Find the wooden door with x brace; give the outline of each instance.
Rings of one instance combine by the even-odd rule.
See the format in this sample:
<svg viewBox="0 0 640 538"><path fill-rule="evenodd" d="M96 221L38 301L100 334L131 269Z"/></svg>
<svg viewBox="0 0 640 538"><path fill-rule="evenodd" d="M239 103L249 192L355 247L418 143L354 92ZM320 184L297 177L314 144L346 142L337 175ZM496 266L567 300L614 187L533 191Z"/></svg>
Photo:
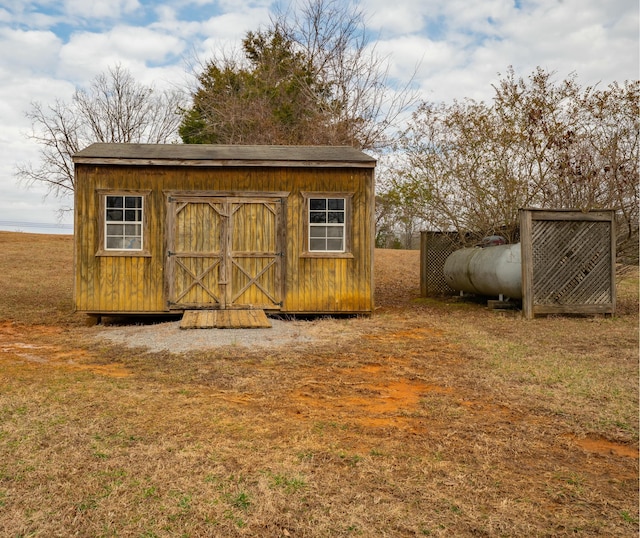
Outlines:
<svg viewBox="0 0 640 538"><path fill-rule="evenodd" d="M228 309L256 308L272 310L281 308L282 286L282 204L280 198L171 196L169 200L169 229L167 267L169 307L173 309Z"/></svg>

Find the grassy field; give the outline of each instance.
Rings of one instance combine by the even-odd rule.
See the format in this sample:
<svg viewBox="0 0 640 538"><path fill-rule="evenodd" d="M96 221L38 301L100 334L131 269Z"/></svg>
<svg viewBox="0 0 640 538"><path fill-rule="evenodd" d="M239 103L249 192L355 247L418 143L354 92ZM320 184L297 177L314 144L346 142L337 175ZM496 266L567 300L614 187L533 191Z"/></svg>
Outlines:
<svg viewBox="0 0 640 538"><path fill-rule="evenodd" d="M86 327L82 316L72 313L72 238L0 232L0 511L0 536L262 537L407 536L638 536L638 273L628 270L618 286L619 311L615 317L549 317L523 321L518 312L491 312L481 302L419 298L418 252L376 251L377 310L372 318L324 319L308 322L308 333L341 334L339 346L328 337L291 349L285 347L257 350L234 346L176 354L110 345L96 338L103 327Z"/></svg>

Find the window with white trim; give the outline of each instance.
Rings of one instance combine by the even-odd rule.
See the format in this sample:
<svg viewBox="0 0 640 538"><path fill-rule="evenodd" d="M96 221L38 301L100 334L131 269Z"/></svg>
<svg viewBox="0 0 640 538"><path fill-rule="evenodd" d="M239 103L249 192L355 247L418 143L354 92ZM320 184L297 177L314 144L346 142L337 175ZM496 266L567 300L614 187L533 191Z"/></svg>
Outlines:
<svg viewBox="0 0 640 538"><path fill-rule="evenodd" d="M346 234L346 198L310 197L308 200L308 248L309 252L345 252Z"/></svg>
<svg viewBox="0 0 640 538"><path fill-rule="evenodd" d="M138 195L105 195L104 249L108 251L114 250L123 251L139 251L143 249L144 196Z"/></svg>

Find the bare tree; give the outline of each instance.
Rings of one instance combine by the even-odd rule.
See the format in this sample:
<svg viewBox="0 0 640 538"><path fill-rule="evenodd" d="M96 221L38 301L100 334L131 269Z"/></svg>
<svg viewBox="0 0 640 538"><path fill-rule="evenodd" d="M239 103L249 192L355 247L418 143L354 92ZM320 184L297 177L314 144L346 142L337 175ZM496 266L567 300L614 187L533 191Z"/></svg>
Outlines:
<svg viewBox="0 0 640 538"><path fill-rule="evenodd" d="M488 106L470 101L444 105L422 104L415 113L401 143L398 167L391 180L390 189L403 206L411 206L413 214L418 215L430 229L459 232L461 241L477 242L483 236L499 232L511 240L517 232L518 208L530 205L531 196L526 184L518 180L523 164L513 157L514 150L509 136L500 126Z"/></svg>
<svg viewBox="0 0 640 538"><path fill-rule="evenodd" d="M551 74L541 69L534 71L527 79L517 78L511 68L495 88L493 105L468 100L450 105L423 103L414 114L399 146L400 153L405 160L390 188L402 194L402 199L420 207L422 217L436 229L458 231L461 237L478 240L473 231L483 235L499 233L513 240L518 224L518 208L530 206L551 208L616 209L620 234L618 242L618 254L637 261L639 195L638 190L640 122L640 82L614 83L602 91L594 87L581 88L573 75L558 83L553 82Z"/></svg>
<svg viewBox="0 0 640 538"><path fill-rule="evenodd" d="M315 79L320 81L328 96L325 101L330 107L332 122L324 127L333 133L332 138L366 149L377 149L388 148L392 143L399 128L398 120L417 102L417 93L411 90L412 78L399 87L394 87L389 79L389 59L380 55L371 41L366 26L365 15L356 5L338 0L305 0L297 12L279 14L274 24L285 31L301 49L309 60Z"/></svg>
<svg viewBox="0 0 640 538"><path fill-rule="evenodd" d="M57 100L49 106L44 106L40 103L32 103L32 108L26 114L32 123L32 131L29 138L41 146L39 164L24 163L17 165L17 178L26 184L45 184L52 195L59 196L71 195L74 190L74 176L72 155L94 142L149 143L163 143L175 140L180 119L181 94L177 91L158 92L152 87L139 84L128 70L118 65L95 78L88 89L76 89L70 103Z"/></svg>
<svg viewBox="0 0 640 538"><path fill-rule="evenodd" d="M629 81L622 84L614 83L602 90L590 88L581 101L583 136L578 139L577 149L569 162L572 174L568 177L575 189L587 188L594 207L616 208L618 237L617 250L620 259L638 264L638 229L640 218L640 81Z"/></svg>

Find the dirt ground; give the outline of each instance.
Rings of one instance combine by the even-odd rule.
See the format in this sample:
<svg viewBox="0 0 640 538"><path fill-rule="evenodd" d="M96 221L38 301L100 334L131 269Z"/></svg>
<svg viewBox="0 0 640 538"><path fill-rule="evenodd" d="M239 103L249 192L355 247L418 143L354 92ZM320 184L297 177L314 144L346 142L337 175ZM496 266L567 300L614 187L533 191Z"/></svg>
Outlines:
<svg viewBox="0 0 640 538"><path fill-rule="evenodd" d="M285 524L278 516L272 526L231 526L210 536L238 535L291 536L370 535L399 536L431 535L448 536L635 536L638 529L637 503L638 457L637 435L624 430L589 431L569 403L564 411L542 401L523 380L503 384L482 377L486 365L468 344L451 327L487 316L485 331L501 336L528 326L513 313L491 313L474 304L469 306L452 301L449 312L441 303L434 309L419 297L419 256L413 251L377 251L376 256L376 313L370 318L275 321L273 329L236 331L214 330L179 331L177 322L89 327L38 324L28 325L9 320L0 323L0 364L5 384L11 375L32 380L39 372L81 374L140 384L152 383L173 391L155 418L171 429L197 431L200 418L194 414L222 401L227 412L244 420L251 416L251 432L278 445L296 444L296 453L312 453L305 469L307 483L314 483L315 492L332 489L336 504L331 515L345 519L343 528L318 516L310 491L299 506L289 498L286 509L294 512ZM6 530L20 529L19 504L8 502L11 522L0 526ZM146 417L130 418L139 428L153 430L154 413L149 409ZM315 514L316 528L299 525L306 509ZM585 329L585 321L568 320L563 330ZM319 474L321 469L342 476L338 484ZM250 474L236 443L236 465ZM310 441L315 435L327 443L322 451ZM121 403L123 416L135 412L127 403ZM210 441L206 433L197 433L198 444ZM344 466L356 470L350 485ZM132 522L120 535L135 535ZM637 335L629 334L627 345L633 347ZM551 401L555 386L546 386ZM543 321L539 326L543 332L550 324ZM515 341L530 338L514 334ZM191 536L202 535L196 526ZM590 346L587 331L583 345Z"/></svg>

